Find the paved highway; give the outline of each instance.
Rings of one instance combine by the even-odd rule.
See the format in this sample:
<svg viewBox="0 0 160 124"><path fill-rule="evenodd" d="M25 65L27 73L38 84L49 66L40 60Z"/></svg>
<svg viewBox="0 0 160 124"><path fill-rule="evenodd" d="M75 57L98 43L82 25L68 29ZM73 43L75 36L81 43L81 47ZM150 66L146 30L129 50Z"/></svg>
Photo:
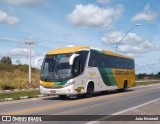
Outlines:
<svg viewBox="0 0 160 124"><path fill-rule="evenodd" d="M14 101L8 102L1 102L0 105L0 115L109 115L117 113L125 110L145 103L156 99L160 98L160 85L156 85L158 86L137 87L129 89L127 92L123 92L119 93L116 91L110 91L109 93L105 94L96 93L92 98L83 98L73 99L61 100L56 96L49 97L45 98L36 98L25 100ZM152 110L157 108L155 108L153 106ZM60 122L63 123L67 123L65 122ZM160 116L160 111L159 114ZM52 123L54 122L49 122Z"/></svg>

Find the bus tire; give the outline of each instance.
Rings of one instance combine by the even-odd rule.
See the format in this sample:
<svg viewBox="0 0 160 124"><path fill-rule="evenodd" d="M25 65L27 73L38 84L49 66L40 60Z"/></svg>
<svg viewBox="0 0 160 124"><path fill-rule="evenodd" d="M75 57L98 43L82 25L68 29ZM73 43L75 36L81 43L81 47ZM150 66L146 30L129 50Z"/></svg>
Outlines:
<svg viewBox="0 0 160 124"><path fill-rule="evenodd" d="M126 81L124 81L123 92L126 92L128 89L128 82Z"/></svg>
<svg viewBox="0 0 160 124"><path fill-rule="evenodd" d="M94 92L94 83L92 82L90 83L89 83L87 87L87 91L85 95L87 98L92 97L92 96Z"/></svg>
<svg viewBox="0 0 160 124"><path fill-rule="evenodd" d="M65 95L59 95L59 98L62 99L66 99L68 97Z"/></svg>

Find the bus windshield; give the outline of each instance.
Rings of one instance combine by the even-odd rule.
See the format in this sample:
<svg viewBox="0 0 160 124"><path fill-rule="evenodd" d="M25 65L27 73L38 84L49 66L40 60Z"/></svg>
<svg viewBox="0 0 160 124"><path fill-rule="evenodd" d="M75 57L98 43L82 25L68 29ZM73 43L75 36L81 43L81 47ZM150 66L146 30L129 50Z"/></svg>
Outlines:
<svg viewBox="0 0 160 124"><path fill-rule="evenodd" d="M69 54L64 54L50 55L46 55L46 56L43 62L41 70L41 80L48 81L58 81L65 80L65 79L70 77L72 76L71 69L71 65L69 64L69 60L72 55L72 53L67 53Z"/></svg>

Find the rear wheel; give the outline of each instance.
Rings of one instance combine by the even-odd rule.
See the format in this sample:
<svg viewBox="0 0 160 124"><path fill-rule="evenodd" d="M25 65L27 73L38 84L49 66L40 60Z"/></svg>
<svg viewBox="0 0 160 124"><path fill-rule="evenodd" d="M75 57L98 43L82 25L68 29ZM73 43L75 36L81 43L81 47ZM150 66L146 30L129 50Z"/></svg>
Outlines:
<svg viewBox="0 0 160 124"><path fill-rule="evenodd" d="M128 82L126 81L125 80L123 88L123 92L126 92L128 89Z"/></svg>
<svg viewBox="0 0 160 124"><path fill-rule="evenodd" d="M126 81L124 81L124 84L122 89L118 89L119 92L126 92L128 89L128 82Z"/></svg>
<svg viewBox="0 0 160 124"><path fill-rule="evenodd" d="M87 93L85 95L87 98L92 97L94 92L94 85L91 83L89 83L87 89Z"/></svg>
<svg viewBox="0 0 160 124"><path fill-rule="evenodd" d="M59 95L59 98L62 99L66 99L68 97L65 95Z"/></svg>

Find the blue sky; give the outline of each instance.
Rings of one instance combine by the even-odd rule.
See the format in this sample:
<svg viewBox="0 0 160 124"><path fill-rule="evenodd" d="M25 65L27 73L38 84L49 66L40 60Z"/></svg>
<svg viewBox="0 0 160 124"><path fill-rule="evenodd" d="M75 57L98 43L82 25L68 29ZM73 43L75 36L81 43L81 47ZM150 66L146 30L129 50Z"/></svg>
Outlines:
<svg viewBox="0 0 160 124"><path fill-rule="evenodd" d="M50 50L55 48L64 47L68 45L87 45L103 49L107 49L114 52L116 51L115 44L118 43L118 53L119 53L135 57L136 73L156 73L160 71L160 36L159 38L160 30L160 26L158 22L160 22L160 1L150 0L62 0L0 0L0 44L1 48L0 53L0 57L8 55L12 58L13 63L19 60L23 63L28 63L28 46L23 43L28 39L38 42L32 48L32 64L34 67L34 62L39 56L44 56L46 52ZM120 42L120 40L134 25L133 30ZM141 24L141 26L135 26L137 24Z"/></svg>

